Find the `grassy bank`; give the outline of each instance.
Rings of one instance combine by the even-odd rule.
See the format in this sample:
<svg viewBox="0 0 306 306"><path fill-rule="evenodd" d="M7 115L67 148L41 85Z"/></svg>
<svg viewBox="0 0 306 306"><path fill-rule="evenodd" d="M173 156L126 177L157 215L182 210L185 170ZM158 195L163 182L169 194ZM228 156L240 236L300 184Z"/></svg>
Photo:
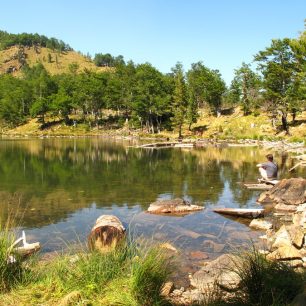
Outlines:
<svg viewBox="0 0 306 306"><path fill-rule="evenodd" d="M301 113L296 117L295 122L290 122L290 135L287 135L279 129L280 122L275 121L275 127L272 126L271 119L265 114L243 116L241 109L237 108L230 114L216 117L203 110L200 113L197 123L193 124L190 131L186 124L183 128L183 134L184 138L196 139L207 138L227 140L254 139L252 140L286 140L294 142L306 141L306 112ZM45 128L41 129L41 123L36 119L32 119L27 123L12 129L2 127L2 134L13 137L16 136L32 136L36 137L45 136L94 136L98 135L111 136L126 136L175 139L179 136L176 130L170 131L164 130L160 133L152 134L147 133L145 130L135 129L127 123L108 122L108 118L112 118L108 112L103 123L99 127L83 122L75 115L72 119L77 123L74 125L66 125L63 121L59 121L58 118L50 117L46 119L48 123Z"/></svg>
<svg viewBox="0 0 306 306"><path fill-rule="evenodd" d="M40 261L35 257L22 262L19 257L14 264L7 261L8 256L7 247L11 241L7 231L0 237L0 270L1 276L0 299L0 305L69 305L146 306L181 305L178 300L172 297L171 299L161 296L161 289L170 276L174 268L173 258L165 254L165 250L155 246L138 247L134 243L121 245L116 250L103 254L96 252L88 253L85 249L72 255L58 255L47 261ZM284 263L268 261L264 256L254 250L248 253L240 254L233 270L240 277L240 285L233 291L227 292L217 286L205 295L203 299L191 305L213 306L224 305L246 305L252 306L287 305L302 291L305 284L305 276L303 272L298 272Z"/></svg>
<svg viewBox="0 0 306 306"><path fill-rule="evenodd" d="M2 286L0 305L107 305L169 305L160 294L160 289L171 273L171 267L168 257L158 248L137 249L134 245L124 245L112 252L106 254L81 252L73 255L59 255L47 262L38 262L37 259L23 264L23 270L30 271L28 277L15 279L11 274L6 280L11 286ZM11 282L8 278L16 280Z"/></svg>

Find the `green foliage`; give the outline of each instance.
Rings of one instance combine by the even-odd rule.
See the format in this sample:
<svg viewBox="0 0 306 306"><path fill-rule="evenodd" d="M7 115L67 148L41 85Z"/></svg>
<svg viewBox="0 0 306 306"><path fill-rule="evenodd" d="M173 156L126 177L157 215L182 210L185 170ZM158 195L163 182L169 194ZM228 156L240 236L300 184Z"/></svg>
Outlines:
<svg viewBox="0 0 306 306"><path fill-rule="evenodd" d="M231 84L230 91L230 97L240 103L244 112L244 115L247 115L261 103L260 97L261 98L260 92L261 86L261 82L260 78L256 73L252 71L249 65L243 63L240 69L235 70L235 76Z"/></svg>
<svg viewBox="0 0 306 306"><path fill-rule="evenodd" d="M69 51L74 50L70 46L62 41L55 38L49 38L43 35L35 34L24 33L18 34L11 34L4 31L0 31L0 50L3 50L12 46L16 45L29 46L27 47L38 46L45 47L60 51Z"/></svg>
<svg viewBox="0 0 306 306"><path fill-rule="evenodd" d="M173 113L172 122L174 126L178 127L179 133L179 138L183 137L182 136L182 126L186 118L186 114L188 102L187 97L187 92L184 74L183 69L183 67L181 63L177 63L175 67L172 69L173 75L174 88L172 98L172 111Z"/></svg>
<svg viewBox="0 0 306 306"><path fill-rule="evenodd" d="M94 61L95 65L99 67L116 67L118 66L125 65L124 59L122 55L115 57L108 53L107 54L97 53L96 55L95 53Z"/></svg>
<svg viewBox="0 0 306 306"><path fill-rule="evenodd" d="M255 56L255 60L259 63L259 68L263 75L263 84L265 91L264 95L266 99L270 104L269 109L275 117L278 111L281 113L282 125L283 130L289 133L289 129L287 121L288 112L292 111L296 112L301 106L301 102L305 100L305 72L302 72L302 66L305 66L305 59L300 58L301 47L305 44L301 38L301 42L295 41L293 44L289 38L272 40L271 46L260 52Z"/></svg>
<svg viewBox="0 0 306 306"><path fill-rule="evenodd" d="M211 70L205 66L204 66L202 62L192 64L191 69L187 73L188 95L187 120L190 130L191 124L196 122L198 117L198 108L201 106L208 105L215 113L221 107L222 97L226 90L226 86L220 75L219 71L215 70Z"/></svg>

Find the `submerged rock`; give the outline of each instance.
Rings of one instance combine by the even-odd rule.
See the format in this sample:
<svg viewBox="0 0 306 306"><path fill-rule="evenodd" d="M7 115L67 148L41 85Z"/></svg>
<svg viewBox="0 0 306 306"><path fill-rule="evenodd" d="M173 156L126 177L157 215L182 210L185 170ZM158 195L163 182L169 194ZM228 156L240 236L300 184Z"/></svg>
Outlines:
<svg viewBox="0 0 306 306"><path fill-rule="evenodd" d="M237 260L239 260L237 256L225 254L219 257L215 260L210 262L203 268L192 275L190 281L191 281L191 285L203 292L211 290L217 283L221 288L225 288L233 290L238 286L240 282L240 278L236 272Z"/></svg>
<svg viewBox="0 0 306 306"><path fill-rule="evenodd" d="M272 223L269 222L263 219L254 219L254 221L253 219L249 225L250 227L261 230L267 230L272 228Z"/></svg>
<svg viewBox="0 0 306 306"><path fill-rule="evenodd" d="M148 212L157 214L170 213L174 214L187 213L189 212L202 210L203 208L202 206L194 205L189 202L179 198L175 199L169 200L161 200L151 203L148 209Z"/></svg>
<svg viewBox="0 0 306 306"><path fill-rule="evenodd" d="M111 250L115 248L122 239L125 238L125 229L120 220L116 216L110 215L101 215L96 221L95 225L92 229L88 237L88 241L90 249L96 249L103 253Z"/></svg>

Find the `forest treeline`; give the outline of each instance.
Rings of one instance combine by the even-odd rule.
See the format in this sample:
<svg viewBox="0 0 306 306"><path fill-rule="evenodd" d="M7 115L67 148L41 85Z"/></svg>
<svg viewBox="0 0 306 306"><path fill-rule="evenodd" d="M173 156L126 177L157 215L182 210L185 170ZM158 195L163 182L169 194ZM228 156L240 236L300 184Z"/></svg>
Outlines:
<svg viewBox="0 0 306 306"><path fill-rule="evenodd" d="M177 63L169 73L163 74L149 63L137 64L131 61L125 62L123 56L112 57L112 55L99 53L95 55L94 61L97 66L108 66L113 68L100 73L87 70L77 74L78 64L74 63L69 66L69 73L51 76L41 62L31 68L24 63L22 70L22 77L16 78L9 74L0 75L0 116L2 123L13 127L25 123L32 117L37 117L41 120L42 128L46 125L46 115L63 120L68 126L82 121L90 126L103 126L106 120L105 109L113 110L112 116L107 116L120 127L127 121L130 128L141 128L153 133L166 129L177 128L181 137L183 124L187 124L191 128L197 121L200 108L206 108L216 115L225 106L241 106L245 115L258 114L264 110L270 114L272 122L281 117L281 128L288 133L288 115L292 114L293 121L297 113L305 109L306 91L306 30L296 39L274 39L266 49L258 52L254 57L254 61L257 65L256 70L252 69L250 64L242 63L241 67L235 71L235 75L228 89L218 70L210 69L201 62L194 63L186 73L181 63ZM60 51L71 50L70 46L61 41L36 34L10 34L0 31L0 46L5 49L13 44L32 46L34 43Z"/></svg>
<svg viewBox="0 0 306 306"><path fill-rule="evenodd" d="M0 31L0 50L6 49L12 46L19 45L27 47L44 47L63 52L64 51L72 51L73 49L67 44L61 40L54 38L49 38L43 35L27 33L16 34L12 34L5 31Z"/></svg>

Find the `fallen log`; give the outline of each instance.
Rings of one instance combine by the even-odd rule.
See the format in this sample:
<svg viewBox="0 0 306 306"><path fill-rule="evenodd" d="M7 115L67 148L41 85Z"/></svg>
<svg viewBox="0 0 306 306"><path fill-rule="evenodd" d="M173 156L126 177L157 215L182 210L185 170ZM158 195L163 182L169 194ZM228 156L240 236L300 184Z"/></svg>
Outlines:
<svg viewBox="0 0 306 306"><path fill-rule="evenodd" d="M217 213L222 214L240 217L245 218L256 218L264 215L264 209L249 209L231 208L217 208L212 210Z"/></svg>
<svg viewBox="0 0 306 306"><path fill-rule="evenodd" d="M10 252L19 254L22 257L26 257L31 255L36 252L40 250L40 244L39 242L31 243L27 243L26 238L25 232L23 230L22 232L22 236L15 241L9 248Z"/></svg>
<svg viewBox="0 0 306 306"><path fill-rule="evenodd" d="M152 143L140 145L139 144L138 148L163 148L172 147L181 148L190 147L194 147L194 142L155 142L157 143Z"/></svg>
<svg viewBox="0 0 306 306"><path fill-rule="evenodd" d="M268 190L272 188L274 186L270 184L256 183L247 183L243 184L247 189L254 190Z"/></svg>
<svg viewBox="0 0 306 306"><path fill-rule="evenodd" d="M97 220L88 237L88 244L91 251L95 249L103 253L113 250L125 237L125 229L120 220L116 216L110 215L101 215Z"/></svg>

